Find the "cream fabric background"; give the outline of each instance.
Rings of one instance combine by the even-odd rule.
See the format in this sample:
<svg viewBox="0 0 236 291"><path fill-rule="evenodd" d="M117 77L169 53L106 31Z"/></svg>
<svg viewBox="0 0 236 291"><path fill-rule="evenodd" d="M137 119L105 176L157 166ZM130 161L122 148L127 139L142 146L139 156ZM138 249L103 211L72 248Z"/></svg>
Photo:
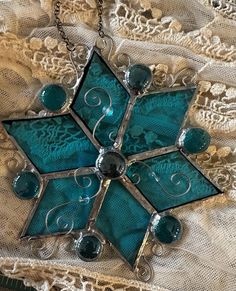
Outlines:
<svg viewBox="0 0 236 291"><path fill-rule="evenodd" d="M155 271L154 281L149 284L140 283L117 256L107 249L103 260L92 264L81 262L69 251L66 239L60 241L59 250L49 261L35 259L28 244L19 241L18 236L33 205L31 201L21 201L15 198L11 189L11 180L15 172L22 167L23 161L19 154L6 137L0 131L0 216L1 220L0 239L0 270L8 275L19 278L25 278L26 284L35 286L38 290L121 290L230 291L236 290L236 151L236 0L205 0L106 0L105 5L105 22L108 33L113 37L115 44L111 59L115 62L117 54L126 52L130 55L132 62L140 62L150 65L154 72L155 84L165 86L170 80L182 83L182 77L191 74L201 86L194 111L190 118L191 123L208 129L213 138L211 145L206 153L193 157L197 162L225 191L225 195L179 208L173 212L184 220L185 230L184 238L178 246L165 248L164 256L150 259ZM20 116L41 110L35 96L42 85L49 82L73 82L74 72L64 44L60 39L53 23L51 0L0 0L0 118ZM92 46L96 38L96 25L97 21L95 0L63 0L60 16L72 41ZM51 252L54 243L54 239L47 241L46 252Z"/></svg>

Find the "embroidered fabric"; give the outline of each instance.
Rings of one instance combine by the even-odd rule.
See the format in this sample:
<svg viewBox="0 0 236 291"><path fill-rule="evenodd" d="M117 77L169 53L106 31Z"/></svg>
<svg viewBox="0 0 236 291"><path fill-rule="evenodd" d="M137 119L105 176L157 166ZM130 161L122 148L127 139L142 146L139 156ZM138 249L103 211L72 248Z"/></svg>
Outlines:
<svg viewBox="0 0 236 291"><path fill-rule="evenodd" d="M189 124L207 129L213 137L211 145L205 153L192 157L212 179L225 190L225 194L176 209L172 212L183 220L185 229L183 240L178 245L165 247L163 256L150 258L155 275L152 283L146 284L136 281L134 275L108 246L105 251L105 260L92 263L81 262L69 249L67 239L48 239L45 246L35 245L31 248L29 243L19 241L18 236L33 205L33 201L21 201L14 196L11 187L11 182L17 171L24 167L24 160L2 131L0 133L0 196L2 203L0 214L1 221L0 242L0 270L7 275L18 278L24 278L25 282L39 290L164 290L219 290L230 291L235 289L236 275L235 267L236 255L235 217L236 195L236 147L235 143L236 133L236 83L235 79L236 41L236 25L234 13L235 1L181 0L152 1L148 0L111 0L105 2L105 29L113 36L114 46L110 56L111 62L121 69L125 67L118 56L122 56L127 63L129 54L131 63L146 63L154 72L154 85L164 87L187 83L196 80L200 87L193 111L189 117ZM51 0L32 1L28 0L0 1L0 118L24 117L29 113L39 112L43 115L42 108L35 95L44 83L61 82L68 85L75 82L74 68L64 44L60 39L53 23ZM81 44L91 47L96 40L96 0L64 0L60 15L64 23L66 32L74 43L81 43L77 49L81 52L84 48ZM34 256L38 251L42 257L50 257L50 260L37 260ZM77 60L78 69L84 64L84 60ZM52 252L57 245L57 252Z"/></svg>

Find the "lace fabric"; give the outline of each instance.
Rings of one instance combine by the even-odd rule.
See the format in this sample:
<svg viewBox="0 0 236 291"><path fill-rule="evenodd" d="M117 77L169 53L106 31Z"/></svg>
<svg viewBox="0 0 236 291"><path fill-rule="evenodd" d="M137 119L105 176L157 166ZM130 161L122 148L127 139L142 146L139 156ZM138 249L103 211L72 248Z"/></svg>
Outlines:
<svg viewBox="0 0 236 291"><path fill-rule="evenodd" d="M225 190L225 194L202 202L198 202L176 209L172 212L183 220L185 229L183 240L178 245L164 248L164 256L150 258L155 274L153 282L149 285L136 281L134 275L120 259L108 247L105 251L105 260L90 264L81 261L67 250L68 244L66 240L47 239L45 249L35 248L33 254L30 245L17 239L33 206L33 201L20 201L12 193L11 182L17 170L23 169L24 160L2 131L0 137L0 163L1 179L0 194L2 205L0 212L2 224L0 235L0 268L3 273L18 278L24 278L26 282L40 290L51 290L58 288L64 290L208 290L235 290L235 269L236 251L235 220L236 192L235 177L236 173L235 146L235 113L236 93L235 70L236 46L236 24L234 18L234 1L217 1L196 0L138 1L115 0L105 2L105 22L107 31L111 33L114 40L114 46L110 57L112 63L119 67L118 54L129 54L131 63L140 62L149 65L154 73L154 84L165 87L172 83L181 84L187 82L186 75L195 76L199 86L199 93L188 121L192 125L206 128L213 138L211 145L205 153L192 157L210 177ZM74 69L66 49L53 24L51 0L31 1L18 0L11 2L2 0L0 4L0 95L1 101L0 114L1 118L26 116L29 112L38 112L42 109L36 98L37 93L43 84L54 82L69 84L75 81ZM78 1L63 1L60 17L65 23L66 31L73 42L92 46L96 38L96 4L94 0ZM34 255L36 250L50 255L56 243L59 247L58 252L49 260L35 260ZM82 61L78 61L78 66L83 65Z"/></svg>

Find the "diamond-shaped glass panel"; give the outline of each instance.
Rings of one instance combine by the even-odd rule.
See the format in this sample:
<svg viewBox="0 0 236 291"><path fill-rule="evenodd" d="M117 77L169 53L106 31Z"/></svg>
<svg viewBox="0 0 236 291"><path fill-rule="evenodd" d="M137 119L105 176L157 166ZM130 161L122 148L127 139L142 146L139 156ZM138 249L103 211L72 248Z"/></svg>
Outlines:
<svg viewBox="0 0 236 291"><path fill-rule="evenodd" d="M125 259L133 266L142 243L150 220L150 215L147 211L130 193L119 181L112 181L96 221L96 226L99 230L116 248Z"/></svg>
<svg viewBox="0 0 236 291"><path fill-rule="evenodd" d="M220 193L220 191L198 170L178 151L170 153L140 162L131 165L127 174L132 181L154 207L158 211L162 211L185 204L190 202L208 197Z"/></svg>
<svg viewBox="0 0 236 291"><path fill-rule="evenodd" d="M72 105L73 110L78 114L87 125L92 132L96 126L96 123L102 118L95 132L95 135L103 146L111 146L115 138L124 114L127 105L129 100L129 96L125 88L121 84L117 78L101 57L95 52L94 52L87 66L82 79L80 87L75 97L74 103ZM101 117L105 114L105 118Z"/></svg>
<svg viewBox="0 0 236 291"><path fill-rule="evenodd" d="M47 173L75 169L79 167L90 166L94 166L98 153L94 146L78 125L70 115L61 115L63 116L41 118L31 119L3 121L3 124L8 133L15 139L18 145L22 148L24 152L36 167L40 173Z"/></svg>
<svg viewBox="0 0 236 291"><path fill-rule="evenodd" d="M196 89L186 89L171 92L159 93L155 93L144 96L142 98L138 99L134 107L124 139L124 143L122 149L123 153L127 155L131 155L146 151L160 148L174 145L176 141L179 131Z"/></svg>
<svg viewBox="0 0 236 291"><path fill-rule="evenodd" d="M85 228L91 210L94 202L94 198L89 201L86 198L92 197L98 191L100 183L96 175L87 175L82 177L77 177L77 181L84 187L79 187L74 178L75 177L68 177L49 180L48 184L41 200L25 233L23 236L30 236L30 237L53 234L60 232L65 233L69 231L70 229L77 230ZM83 198L83 202L79 201ZM90 184L90 187L86 187Z"/></svg>

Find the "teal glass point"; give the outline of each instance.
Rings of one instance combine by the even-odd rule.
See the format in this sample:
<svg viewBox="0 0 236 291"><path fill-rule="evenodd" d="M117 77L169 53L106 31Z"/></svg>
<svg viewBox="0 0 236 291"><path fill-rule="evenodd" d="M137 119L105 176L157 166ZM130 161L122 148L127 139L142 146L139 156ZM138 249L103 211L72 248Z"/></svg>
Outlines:
<svg viewBox="0 0 236 291"><path fill-rule="evenodd" d="M190 129L186 129L181 138L182 140L182 146L185 152L189 153L190 154L195 154L203 152L209 147L211 141L211 137L207 131L201 128L188 128Z"/></svg>
<svg viewBox="0 0 236 291"><path fill-rule="evenodd" d="M13 189L17 197L24 200L27 200L35 198L39 194L40 186L40 182L38 177L35 173L27 171L22 171L18 176L17 175L13 181Z"/></svg>
<svg viewBox="0 0 236 291"><path fill-rule="evenodd" d="M178 151L177 151L162 155L145 160L143 164L135 163L128 168L127 175L133 183L136 183L138 175L140 178L136 186L153 206L158 212L160 212L201 199L214 195L219 194L219 189L210 182L201 172L197 170L183 154Z"/></svg>
<svg viewBox="0 0 236 291"><path fill-rule="evenodd" d="M96 220L96 227L114 246L127 261L131 265L133 266L136 260L138 253L143 241L151 216L143 206L131 194L120 182L116 180L112 181L107 193L101 209Z"/></svg>
<svg viewBox="0 0 236 291"><path fill-rule="evenodd" d="M125 77L125 79L130 88L138 91L142 91L149 86L152 80L152 73L149 67L146 66L142 64L135 64L131 66L130 66L127 71Z"/></svg>
<svg viewBox="0 0 236 291"><path fill-rule="evenodd" d="M153 93L138 99L136 102L132 112L126 132L122 149L123 154L127 155L131 155L151 150L157 149L174 145L178 136L181 127L187 111L196 89L189 88L191 89L179 90L169 92Z"/></svg>
<svg viewBox="0 0 236 291"><path fill-rule="evenodd" d="M27 119L8 121L4 121L3 125L9 134L12 135L18 144L24 151L29 159L33 163L40 173L48 173L69 170L87 166L93 166L98 155L98 152L92 143L72 117L69 115L63 115L43 118Z"/></svg>
<svg viewBox="0 0 236 291"><path fill-rule="evenodd" d="M174 217L169 215L168 215L161 217L157 223L154 227L154 235L160 242L165 244L169 244L181 239L182 233L182 226L180 221Z"/></svg>
<svg viewBox="0 0 236 291"><path fill-rule="evenodd" d="M45 108L49 110L49 111L56 112L62 109L65 105L67 101L67 95L65 91L61 85L55 84L51 84L43 87L38 96L39 99Z"/></svg>
<svg viewBox="0 0 236 291"><path fill-rule="evenodd" d="M87 222L94 203L94 199L90 199L89 203L84 202L80 202L80 197L83 199L89 199L98 191L100 182L96 175L82 176L86 179L82 179L80 188L73 177L68 177L51 179L48 183L39 205L34 214L24 236L34 237L40 235L46 235L58 233L67 233L71 228L74 230L81 230L85 228ZM88 178L91 179L91 187L86 187ZM45 223L46 219L48 223Z"/></svg>
<svg viewBox="0 0 236 291"><path fill-rule="evenodd" d="M82 79L80 88L76 94L72 107L73 111L85 122L89 129L93 132L97 122L102 116L104 116L96 130L95 136L104 147L112 146L122 120L130 98L128 93L125 88L98 53L94 52L90 59ZM112 134L113 139L109 139Z"/></svg>

